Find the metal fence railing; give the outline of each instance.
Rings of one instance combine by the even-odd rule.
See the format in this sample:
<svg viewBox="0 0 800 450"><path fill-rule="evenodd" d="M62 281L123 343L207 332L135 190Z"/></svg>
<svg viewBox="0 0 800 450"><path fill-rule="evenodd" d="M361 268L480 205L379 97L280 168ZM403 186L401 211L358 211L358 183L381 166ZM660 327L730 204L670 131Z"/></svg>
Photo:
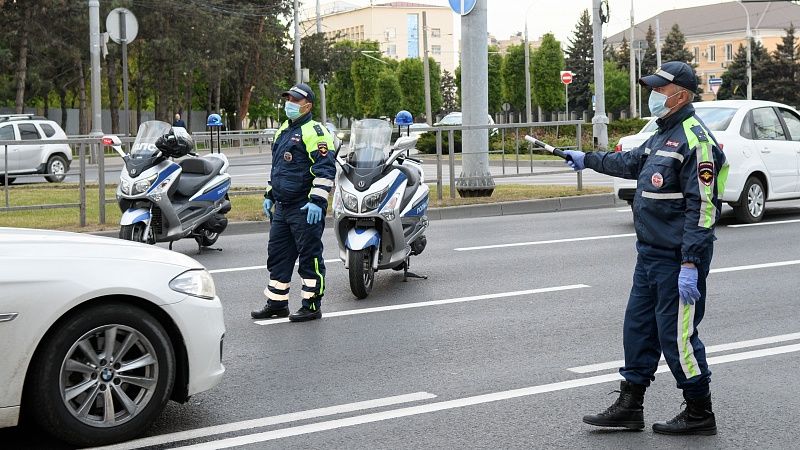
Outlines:
<svg viewBox="0 0 800 450"><path fill-rule="evenodd" d="M79 208L79 226L84 227L87 223L87 190L96 188L98 196L98 223L106 224L106 204L117 202L115 198L106 199L106 185L115 186L116 182L108 184L106 178L106 164L109 154L117 155L112 149L103 146L99 137L80 136L61 140L0 141L0 150L5 150L0 160L3 164L0 173L3 201L0 205L0 214L22 211L68 208ZM412 133L432 133L435 138L435 150L425 162L435 162L437 199L443 199L444 171L448 171L449 197L455 198L459 181L467 179L463 174L456 176L456 172L465 154L458 158L456 149L457 133L467 130L487 130L491 140L488 152L492 169L491 178L529 177L574 172L569 169L534 167L535 155L542 152L523 139L525 134L566 126L575 126L574 144L561 147L582 150L583 131L584 123L580 121L562 121L466 126L438 126L412 129ZM9 178L24 179L40 178L47 174L20 174L8 169L9 147L41 146L51 144L67 144L74 155L70 170L65 176L65 181L75 183L78 194L78 202L26 205L12 205ZM220 138L223 152L229 156L234 155L271 153L272 136L262 130L254 131L223 132ZM211 137L209 133L193 133L198 154L210 151ZM265 180L270 158L265 158L261 161L244 160L240 165L231 160L231 167L256 166L265 166L264 175ZM87 184L87 169L97 170L97 186ZM263 185L257 189L232 191L230 195L243 195L256 192L263 193ZM126 152L135 137L120 137ZM576 175L577 190L583 190L582 176L579 171Z"/></svg>

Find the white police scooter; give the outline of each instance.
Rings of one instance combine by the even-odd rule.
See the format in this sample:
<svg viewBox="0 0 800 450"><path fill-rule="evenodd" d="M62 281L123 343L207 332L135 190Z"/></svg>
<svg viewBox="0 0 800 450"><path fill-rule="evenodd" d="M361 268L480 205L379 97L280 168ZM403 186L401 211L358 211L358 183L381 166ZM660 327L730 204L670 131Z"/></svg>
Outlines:
<svg viewBox="0 0 800 450"><path fill-rule="evenodd" d="M372 290L375 272L382 269L404 270L404 278L427 278L408 272L410 257L422 253L427 243L425 232L428 226L427 209L429 201L429 187L425 184L421 161L408 157L417 142L417 137L401 137L391 146L392 126L386 121L375 119L365 119L353 123L349 148L337 153L337 162L340 167L333 200L334 228L342 259L348 272L351 290L357 298L366 298ZM405 111L407 126L411 123L411 116Z"/></svg>
<svg viewBox="0 0 800 450"><path fill-rule="evenodd" d="M173 241L188 237L194 238L200 249L213 245L227 226L226 213L230 211L231 204L227 193L231 185L231 176L226 172L229 165L226 155L220 153L199 157L193 151L193 141L187 130L159 121L149 121L141 124L129 154L124 154L118 136L104 136L103 143L112 147L121 155L125 165L122 170L116 196L122 213L119 238L152 244L159 242L169 242L171 249ZM177 163L170 159L186 156L192 156Z"/></svg>

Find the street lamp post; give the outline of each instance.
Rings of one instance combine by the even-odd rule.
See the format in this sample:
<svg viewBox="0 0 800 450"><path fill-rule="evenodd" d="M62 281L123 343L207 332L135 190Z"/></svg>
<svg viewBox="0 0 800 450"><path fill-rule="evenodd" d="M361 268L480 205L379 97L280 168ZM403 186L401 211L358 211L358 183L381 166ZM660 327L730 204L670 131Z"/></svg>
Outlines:
<svg viewBox="0 0 800 450"><path fill-rule="evenodd" d="M638 45L636 51L636 58L638 65L638 76L637 80L642 78L641 69L644 54L644 50L642 47L642 41L638 41ZM637 82L638 92L638 110L640 118L642 115L642 99L641 84Z"/></svg>
<svg viewBox="0 0 800 450"><path fill-rule="evenodd" d="M736 1L745 11L747 20L746 25L746 35L747 43L746 66L747 88L747 99L750 100L752 99L752 73L751 50L752 33L751 31L749 11L747 9L740 0Z"/></svg>
<svg viewBox="0 0 800 450"><path fill-rule="evenodd" d="M526 10L525 17L524 47L524 59L525 81L526 103L526 118L528 123L533 122L532 115L531 83L530 70L530 54L528 34L528 26L527 19L529 11L533 4L531 3Z"/></svg>

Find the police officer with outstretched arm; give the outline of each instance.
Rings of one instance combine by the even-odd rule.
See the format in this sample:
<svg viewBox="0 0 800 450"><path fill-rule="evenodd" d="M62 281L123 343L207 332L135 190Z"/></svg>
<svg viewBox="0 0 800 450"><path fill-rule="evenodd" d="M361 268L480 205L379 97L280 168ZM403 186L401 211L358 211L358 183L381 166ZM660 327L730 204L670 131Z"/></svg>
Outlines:
<svg viewBox="0 0 800 450"><path fill-rule="evenodd" d="M692 68L684 62L666 62L652 75L641 77L639 83L652 89L648 104L650 111L657 117L658 131L637 149L621 153L564 151L572 159L567 161L576 171L587 167L608 175L638 180L633 209L638 255L624 321L623 340L625 363L620 372L623 378L618 399L602 413L583 417L585 423L601 427L644 428L643 405L645 390L654 379L662 352L686 402L686 408L671 420L653 424L653 432L665 434L690 434L713 435L717 432L709 388L710 375L704 347L696 330L704 315L706 303L706 280L712 258L715 226L720 216L721 201L728 170L726 159L713 135L697 116L691 103L697 88L697 80Z"/></svg>
<svg viewBox="0 0 800 450"><path fill-rule="evenodd" d="M311 118L315 95L308 85L300 83L283 93L285 114L288 118L277 131L272 149L272 162L271 175L263 204L264 212L271 220L268 248L267 268L269 272L269 281L264 293L267 298L266 305L260 310L250 313L253 319L267 319L287 317L294 323L321 318L321 302L325 289L325 267L322 255L323 247L321 239L324 230L328 196L334 185L335 168L333 139L326 127ZM295 262L299 258L298 272L302 279L302 307L290 315L288 305L290 283Z"/></svg>

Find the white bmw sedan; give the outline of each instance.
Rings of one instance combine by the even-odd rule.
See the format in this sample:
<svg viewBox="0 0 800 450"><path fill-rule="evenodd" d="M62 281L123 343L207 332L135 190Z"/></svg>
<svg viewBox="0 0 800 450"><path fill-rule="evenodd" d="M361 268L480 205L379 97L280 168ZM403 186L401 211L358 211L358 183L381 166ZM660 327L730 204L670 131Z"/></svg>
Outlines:
<svg viewBox="0 0 800 450"><path fill-rule="evenodd" d="M210 275L199 263L184 255L156 247L115 239L61 232L23 229L0 228L0 406L0 428L17 425L21 413L33 420L45 431L64 441L81 446L99 445L131 439L145 431L170 399L184 403L191 395L210 389L219 382L225 370L221 360L224 333L223 310Z"/></svg>

